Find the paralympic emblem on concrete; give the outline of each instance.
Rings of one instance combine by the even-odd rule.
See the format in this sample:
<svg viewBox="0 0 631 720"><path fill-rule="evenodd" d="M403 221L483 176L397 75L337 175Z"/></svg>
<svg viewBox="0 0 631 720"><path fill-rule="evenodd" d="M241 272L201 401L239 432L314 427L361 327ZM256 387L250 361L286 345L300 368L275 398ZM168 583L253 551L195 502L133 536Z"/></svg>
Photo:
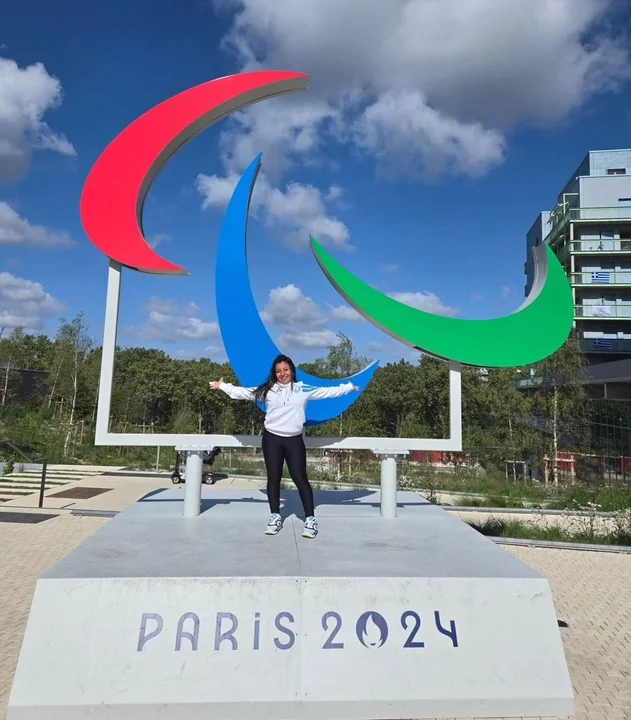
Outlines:
<svg viewBox="0 0 631 720"><path fill-rule="evenodd" d="M258 71L224 77L204 83L169 98L135 120L110 143L96 161L85 182L81 200L81 219L89 240L113 262L142 273L186 276L188 271L160 256L148 243L143 232L142 213L149 189L169 159L187 142L214 123L236 111L267 98L307 90L307 74L282 71ZM534 249L535 277L530 295L513 314L491 320L448 318L417 310L392 299L356 278L325 251L313 237L310 246L322 271L339 294L367 320L402 343L439 358L481 367L511 367L532 364L554 353L568 337L573 321L573 302L570 284L554 252L545 244ZM242 386L258 385L266 376L271 361L279 352L262 323L252 294L247 265L247 221L251 196L262 161L259 154L241 177L230 200L221 229L215 273L215 288L218 322L228 358ZM320 379L298 369L298 379L310 385L328 386L351 380L361 392L307 405L307 426L333 420L355 403L374 375L380 361L375 361L352 377L334 380Z"/></svg>
<svg viewBox="0 0 631 720"><path fill-rule="evenodd" d="M374 611L369 611L362 614L359 618L356 624L356 634L358 639L363 646L369 648L379 648L385 643L388 637L388 626L384 617L380 614Z"/></svg>
<svg viewBox="0 0 631 720"><path fill-rule="evenodd" d="M322 635L313 626L305 633L299 628L301 612L284 610L266 618L265 613L257 611L250 617L224 611L213 613L211 619L191 611L184 613L177 619L153 612L142 612L136 642L136 652L143 652L148 643L154 648L154 641L160 636L157 644L165 647L164 640L174 652L189 650L194 652L213 649L214 653L223 650L265 650L265 645L272 645L279 650L290 650L295 647L297 639L307 635L323 650L343 650L353 646L354 640L351 633L345 633L343 629L344 622L341 614L330 609L321 616ZM437 647L442 642L435 631L448 639L452 648L460 648L455 620L448 620L449 628L444 625L439 611L433 611L434 628L421 627L421 616L414 610L404 610L397 622L391 615L392 633L385 615L371 609L358 616L354 629L356 638L363 647L369 650L378 649L384 646L391 634L391 644L401 649L426 648L426 640L429 647ZM403 632L396 629L399 624Z"/></svg>

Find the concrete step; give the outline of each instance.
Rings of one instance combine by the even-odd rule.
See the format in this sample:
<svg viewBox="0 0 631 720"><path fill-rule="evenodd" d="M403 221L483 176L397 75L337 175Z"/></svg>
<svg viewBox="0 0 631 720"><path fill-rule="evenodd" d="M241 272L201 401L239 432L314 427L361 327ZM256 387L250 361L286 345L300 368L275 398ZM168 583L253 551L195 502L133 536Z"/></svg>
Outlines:
<svg viewBox="0 0 631 720"><path fill-rule="evenodd" d="M52 477L57 477L66 479L70 481L80 480L81 479L99 476L102 473L70 473L67 471L61 471L47 470L46 475ZM36 471L29 471L15 472L2 477L41 478L41 470Z"/></svg>
<svg viewBox="0 0 631 720"><path fill-rule="evenodd" d="M31 495L40 492L41 476L41 471L26 470L22 472L14 473L0 477L0 502ZM103 474L98 470L87 471L82 468L76 471L67 469L57 470L48 468L47 470L45 486L46 490L57 489L67 484L94 477Z"/></svg>
<svg viewBox="0 0 631 720"><path fill-rule="evenodd" d="M20 482L10 481L8 482L0 481L0 490L17 489L39 489L41 483L25 482ZM46 488L53 487L63 487L66 483L47 480L45 484Z"/></svg>
<svg viewBox="0 0 631 720"><path fill-rule="evenodd" d="M29 476L17 474L11 474L0 477L0 482L6 481L27 482L41 482L41 474L37 475ZM46 481L52 481L62 483L75 482L84 478L67 478L66 477L52 474L52 475L46 474Z"/></svg>
<svg viewBox="0 0 631 720"><path fill-rule="evenodd" d="M67 484L100 476L105 472L118 471L123 470L125 466L97 466L65 465L48 465L46 476L46 490L59 488ZM0 502L7 501L39 493L41 480L41 469L29 469L0 477Z"/></svg>
<svg viewBox="0 0 631 720"><path fill-rule="evenodd" d="M69 477L66 475L57 475L54 473L46 473L46 483L49 480L54 480L65 483L72 482L77 482L80 480L89 480L94 477L98 477L98 475L78 475L75 477ZM42 478L41 472L37 475L29 475L13 474L9 475L4 475L0 476L0 483L4 480L16 480L20 482L39 482Z"/></svg>
<svg viewBox="0 0 631 720"><path fill-rule="evenodd" d="M84 477L91 477L103 474L102 473L93 471L74 472L66 470L58 470L47 468L47 474L56 475L67 477L79 478ZM25 470L11 473L16 475L31 476L41 476L41 470Z"/></svg>

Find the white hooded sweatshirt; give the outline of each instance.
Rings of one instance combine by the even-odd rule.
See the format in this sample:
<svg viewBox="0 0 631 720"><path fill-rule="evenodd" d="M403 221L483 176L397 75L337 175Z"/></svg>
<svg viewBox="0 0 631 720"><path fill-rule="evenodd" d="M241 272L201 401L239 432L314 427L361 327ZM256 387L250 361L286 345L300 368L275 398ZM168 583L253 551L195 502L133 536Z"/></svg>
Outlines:
<svg viewBox="0 0 631 720"><path fill-rule="evenodd" d="M266 403L266 413L264 425L269 432L279 436L288 437L302 434L306 420L305 409L306 403L310 400L326 399L338 397L348 394L353 391L353 382L343 383L338 386L324 387L317 387L300 382L283 384L275 383L267 394ZM219 388L233 399L246 400L254 400L254 388L246 388L222 382Z"/></svg>

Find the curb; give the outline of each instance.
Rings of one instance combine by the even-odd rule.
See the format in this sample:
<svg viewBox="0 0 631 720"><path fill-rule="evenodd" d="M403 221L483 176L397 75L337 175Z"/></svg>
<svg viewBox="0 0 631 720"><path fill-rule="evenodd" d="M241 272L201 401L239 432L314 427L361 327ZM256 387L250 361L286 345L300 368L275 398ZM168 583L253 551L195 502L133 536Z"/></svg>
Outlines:
<svg viewBox="0 0 631 720"><path fill-rule="evenodd" d="M547 541L530 539L508 538L485 536L497 544L548 549L561 549L624 554L631 554L631 546L600 545L555 541Z"/></svg>
<svg viewBox="0 0 631 720"><path fill-rule="evenodd" d="M70 515L79 517L83 516L90 517L107 517L111 518L116 516L123 511L115 510L107 510L85 509L70 509Z"/></svg>
<svg viewBox="0 0 631 720"><path fill-rule="evenodd" d="M601 517L615 517L617 513L609 511L590 512L588 511L551 509L539 508L498 508L467 506L461 506L441 505L439 506L448 511L471 512L506 514L547 515L552 515L570 517L590 516Z"/></svg>

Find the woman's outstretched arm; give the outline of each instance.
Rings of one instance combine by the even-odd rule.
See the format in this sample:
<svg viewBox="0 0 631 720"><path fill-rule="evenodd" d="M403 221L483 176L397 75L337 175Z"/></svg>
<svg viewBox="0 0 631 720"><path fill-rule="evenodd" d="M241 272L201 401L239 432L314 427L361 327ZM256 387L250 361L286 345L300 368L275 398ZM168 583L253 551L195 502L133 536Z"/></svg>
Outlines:
<svg viewBox="0 0 631 720"><path fill-rule="evenodd" d="M310 401L312 399L316 400L333 398L342 396L354 391L359 391L359 387L348 381L337 386L323 387L316 387L309 385L304 386L303 390L308 393Z"/></svg>
<svg viewBox="0 0 631 720"><path fill-rule="evenodd" d="M246 388L227 383L225 383L222 378L218 381L212 381L208 383L211 390L220 390L227 394L231 399L240 400L254 400L254 392L256 388Z"/></svg>

